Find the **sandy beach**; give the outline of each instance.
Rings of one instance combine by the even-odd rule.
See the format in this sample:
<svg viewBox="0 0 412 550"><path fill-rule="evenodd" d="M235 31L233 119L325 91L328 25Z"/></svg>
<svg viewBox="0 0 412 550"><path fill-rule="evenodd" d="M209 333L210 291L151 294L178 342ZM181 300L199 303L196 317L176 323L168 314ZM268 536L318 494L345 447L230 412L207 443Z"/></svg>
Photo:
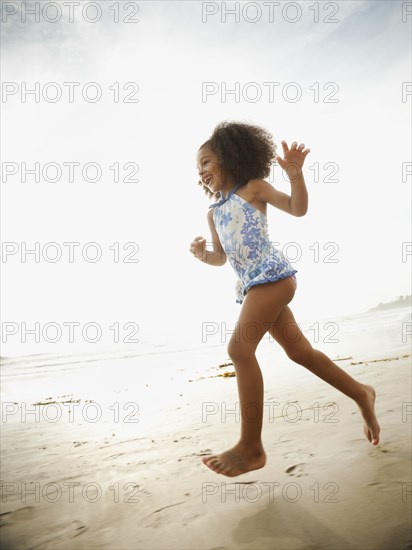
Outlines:
<svg viewBox="0 0 412 550"><path fill-rule="evenodd" d="M0 502L0 550L412 550L412 322L411 153L412 78L411 74L412 0L202 1L174 0L1 0L1 197ZM373 395L306 348L286 346L294 324L281 308L287 303L308 341L358 381L375 388L380 441L375 447L365 436L363 415L355 402L295 362L267 332L255 352L264 380L263 446L266 454L265 467L232 478L215 473L203 461L238 444L241 428L238 380L243 402L261 401L261 378L246 344L233 336L239 317L244 339L253 339L264 326L270 329L294 357L359 399ZM241 440L258 442L260 423ZM250 452L249 464L264 463L262 452ZM362 411L376 429L369 398ZM238 379L227 349L233 339L242 345L229 348L238 368Z"/></svg>
<svg viewBox="0 0 412 550"><path fill-rule="evenodd" d="M354 402L288 359L281 348L266 338L256 350L265 380L265 409L263 440L268 459L265 468L232 479L211 472L201 461L203 455L221 451L236 443L240 428L236 383L225 347L161 354L155 357L134 357L78 362L26 358L4 361L2 369L2 546L3 550L26 549L294 549L355 549L394 550L411 548L410 519L412 496L411 455L411 399L410 338L402 334L402 323L411 322L408 307L339 319L339 342L311 342L361 382L374 385L377 393L376 411L381 427L381 443L375 448L364 437L360 412Z"/></svg>

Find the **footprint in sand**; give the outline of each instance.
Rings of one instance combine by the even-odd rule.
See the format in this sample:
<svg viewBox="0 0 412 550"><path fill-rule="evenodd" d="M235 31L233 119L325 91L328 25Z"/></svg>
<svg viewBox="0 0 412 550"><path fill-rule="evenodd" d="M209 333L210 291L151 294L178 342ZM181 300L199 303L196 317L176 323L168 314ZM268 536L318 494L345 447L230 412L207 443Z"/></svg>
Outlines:
<svg viewBox="0 0 412 550"><path fill-rule="evenodd" d="M0 514L0 526L7 526L14 522L20 521L24 521L32 519L34 512L34 508L30 506L28 507L24 507L11 512L7 512Z"/></svg>
<svg viewBox="0 0 412 550"><path fill-rule="evenodd" d="M204 449L206 450L202 450L198 453L191 453L193 454L189 456L198 456L198 457L202 456L206 456L212 453L212 450L210 449Z"/></svg>
<svg viewBox="0 0 412 550"><path fill-rule="evenodd" d="M180 501L182 502L173 503L165 506L159 509L155 510L145 517L140 519L140 526L143 527L157 528L162 526L169 525L175 520L176 516L176 512L174 508L183 504L186 504L186 501ZM188 520L188 516L190 517L192 514L189 509L185 514L179 509L179 521Z"/></svg>
<svg viewBox="0 0 412 550"><path fill-rule="evenodd" d="M299 463L301 464L296 464L289 467L285 470L286 473L291 476L302 477L300 476L305 475L303 467L305 463Z"/></svg>
<svg viewBox="0 0 412 550"><path fill-rule="evenodd" d="M114 454L107 457L103 459L104 461L113 460L119 457L124 455L126 453L116 453L118 454Z"/></svg>
<svg viewBox="0 0 412 550"><path fill-rule="evenodd" d="M282 436L279 436L277 441L273 444L276 445L280 443L285 443L292 442L293 440L290 436L284 435L280 435Z"/></svg>

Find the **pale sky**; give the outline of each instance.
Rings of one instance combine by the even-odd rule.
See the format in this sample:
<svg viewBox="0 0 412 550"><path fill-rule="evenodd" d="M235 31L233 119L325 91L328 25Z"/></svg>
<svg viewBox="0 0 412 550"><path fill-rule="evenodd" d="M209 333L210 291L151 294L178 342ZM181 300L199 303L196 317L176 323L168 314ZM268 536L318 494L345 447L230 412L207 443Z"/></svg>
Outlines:
<svg viewBox="0 0 412 550"><path fill-rule="evenodd" d="M222 119L257 123L271 132L281 154L280 140L304 142L311 150L303 169L309 194L309 213L298 219L268 205L269 233L297 270L298 289L290 306L298 323L360 312L410 292L411 255L402 257L402 248L411 251L410 242L410 176L402 178L402 163L410 163L410 137L411 93L402 96L402 89L411 91L411 16L401 12L409 2L386 1L304 2L273 2L271 22L268 2L226 2L227 9L238 9L239 17L223 13L224 2L100 2L101 20L93 23L82 20L81 11L74 11L74 22L61 1L61 21L50 23L57 10L21 21L21 8L13 15L13 1L3 15L2 78L15 93L2 98L2 242L15 243L16 254L2 257L2 321L17 324L19 333L3 343L2 356L89 348L80 337L68 345L66 332L58 344L20 342L21 323L98 323L102 328L101 347L115 348L112 325L134 323L122 331L122 339L138 324L140 342L165 343L184 342L189 348L202 345L202 322L233 328L242 307L234 302L236 275L229 263L217 269L196 260L189 251L191 241L199 234L210 240L206 216L210 202L197 184L196 151ZM19 259L23 243L32 249L35 244L58 243L64 255L57 263ZM30 168L38 161L41 167L53 161L63 169L61 181L21 181L22 162ZM87 263L78 251L89 242L98 242L104 255L98 263ZM114 164L132 163L121 174L121 180L138 165L137 182L113 182ZM98 163L103 173L99 182L88 182L82 177L81 168L88 163ZM102 89L102 99L94 104L84 100L80 91L92 81ZM288 193L291 186L276 166L269 181L277 188ZM121 259L134 252L139 263L113 262L114 243L119 243ZM63 95L56 103L46 101L41 94L54 93L47 83L55 82ZM41 90L38 103L30 94L22 103L22 88L33 89L38 81ZM67 162L81 163L73 183L68 180ZM80 242L71 264L64 242ZM16 163L19 173L5 177L4 163ZM70 103L67 82L79 82ZM205 82L218 93L201 97ZM113 23L113 5L119 5L119 23ZM221 94L239 85L239 96ZM296 90L302 95L299 101L288 101ZM310 6L319 5L318 23ZM124 97L138 98L138 103L123 103ZM118 83L120 102L112 101ZM126 14L139 22L123 23ZM124 243L136 243L124 251ZM337 263L326 262L329 254ZM207 343L219 344L219 337Z"/></svg>

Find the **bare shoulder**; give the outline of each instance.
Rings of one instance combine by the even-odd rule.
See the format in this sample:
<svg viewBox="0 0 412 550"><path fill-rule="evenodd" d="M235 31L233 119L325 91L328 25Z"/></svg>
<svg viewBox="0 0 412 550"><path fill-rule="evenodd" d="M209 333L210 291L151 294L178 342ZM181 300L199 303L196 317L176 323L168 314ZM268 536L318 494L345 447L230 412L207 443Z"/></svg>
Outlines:
<svg viewBox="0 0 412 550"><path fill-rule="evenodd" d="M271 188L273 189L273 187L268 181L258 178L260 179L250 180L249 184L255 195L255 198L259 200L259 196L266 191Z"/></svg>
<svg viewBox="0 0 412 550"><path fill-rule="evenodd" d="M249 180L249 182L240 186L236 192L236 194L240 196L244 199L248 201L254 200L256 191L255 190L255 182L258 180Z"/></svg>
<svg viewBox="0 0 412 550"><path fill-rule="evenodd" d="M267 214L266 207L267 200L266 202L264 198L261 191L262 187L262 183L265 184L264 180L259 179L250 180L246 185L240 187L238 194L243 199L251 204L265 215Z"/></svg>
<svg viewBox="0 0 412 550"><path fill-rule="evenodd" d="M262 179L258 178L249 181L248 183L240 188L245 199L249 201L249 202L262 201L262 191L267 188L268 184L270 186L268 182Z"/></svg>
<svg viewBox="0 0 412 550"><path fill-rule="evenodd" d="M290 204L290 195L287 194L277 189L267 181L263 179L256 179L248 183L248 186L252 184L251 189L253 189L255 203L269 204L288 213L291 213Z"/></svg>

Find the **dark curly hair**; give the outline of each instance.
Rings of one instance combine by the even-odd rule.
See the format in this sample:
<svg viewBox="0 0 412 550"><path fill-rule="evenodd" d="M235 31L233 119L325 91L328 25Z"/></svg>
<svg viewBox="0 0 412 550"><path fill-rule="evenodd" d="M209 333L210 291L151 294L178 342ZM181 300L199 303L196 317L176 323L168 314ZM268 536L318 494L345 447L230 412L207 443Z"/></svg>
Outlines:
<svg viewBox="0 0 412 550"><path fill-rule="evenodd" d="M269 177L271 166L276 157L276 146L273 141L272 135L264 128L246 123L238 122L223 121L216 126L212 135L199 149L206 146L213 150L220 162L224 173L233 176L234 180L242 186L247 184L250 180ZM199 179L198 185L202 186L207 196L221 198L221 192L212 193Z"/></svg>

